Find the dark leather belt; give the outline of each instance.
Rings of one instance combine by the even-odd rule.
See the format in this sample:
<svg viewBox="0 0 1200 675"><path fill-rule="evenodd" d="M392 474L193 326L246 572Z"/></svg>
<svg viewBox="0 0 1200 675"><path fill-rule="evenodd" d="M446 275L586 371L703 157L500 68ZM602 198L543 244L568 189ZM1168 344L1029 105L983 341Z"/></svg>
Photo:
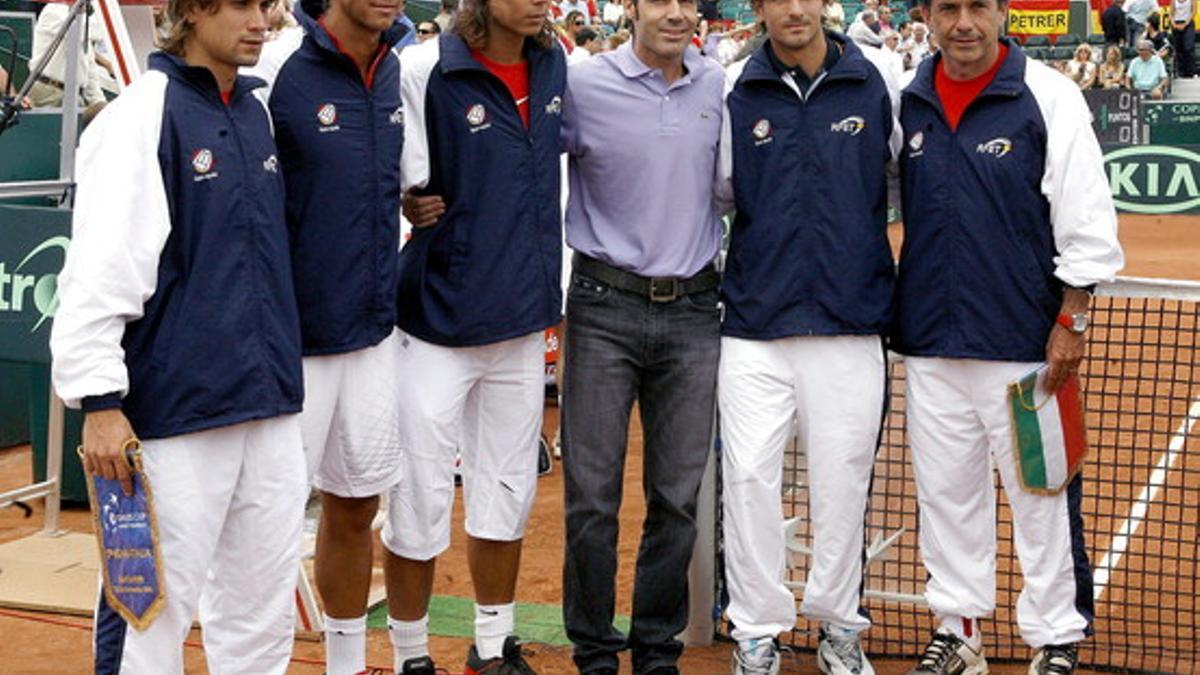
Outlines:
<svg viewBox="0 0 1200 675"><path fill-rule="evenodd" d="M65 90L65 84L53 78L43 75L39 75L36 79L37 82L62 90Z"/></svg>
<svg viewBox="0 0 1200 675"><path fill-rule="evenodd" d="M714 266L710 264L696 274L688 278L672 277L646 277L614 267L603 262L577 252L573 258L573 270L614 288L648 298L652 302L671 302L682 296L714 289L719 285L720 277Z"/></svg>

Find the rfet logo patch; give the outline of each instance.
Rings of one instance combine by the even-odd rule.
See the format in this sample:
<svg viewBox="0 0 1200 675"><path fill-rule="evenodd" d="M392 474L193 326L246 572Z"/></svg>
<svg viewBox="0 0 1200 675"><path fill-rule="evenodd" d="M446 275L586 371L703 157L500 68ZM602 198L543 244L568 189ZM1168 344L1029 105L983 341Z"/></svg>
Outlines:
<svg viewBox="0 0 1200 675"><path fill-rule="evenodd" d="M192 153L192 170L198 176L202 176L212 171L217 166L217 160L213 155L212 151L207 148L202 148Z"/></svg>
<svg viewBox="0 0 1200 675"><path fill-rule="evenodd" d="M858 135L865 127L865 120L860 116L854 115L846 118L838 122L831 124L831 132L844 133L853 136Z"/></svg>
<svg viewBox="0 0 1200 675"><path fill-rule="evenodd" d="M1013 145L1010 139L1003 137L998 137L981 144L976 147L976 152L980 154L990 155L997 158L1002 158L1011 152Z"/></svg>
<svg viewBox="0 0 1200 675"><path fill-rule="evenodd" d="M323 126L331 126L337 122L338 116L337 110L335 105L331 103L321 105L317 112L317 118L319 123Z"/></svg>

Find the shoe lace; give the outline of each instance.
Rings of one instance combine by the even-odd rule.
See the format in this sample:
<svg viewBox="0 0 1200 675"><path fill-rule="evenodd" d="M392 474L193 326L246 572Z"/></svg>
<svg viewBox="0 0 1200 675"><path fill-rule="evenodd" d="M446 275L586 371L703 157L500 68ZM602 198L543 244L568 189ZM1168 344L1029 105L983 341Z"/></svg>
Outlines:
<svg viewBox="0 0 1200 675"><path fill-rule="evenodd" d="M847 668L855 673L861 672L862 668L863 655L859 641L857 636L844 638L826 634L827 640L835 653Z"/></svg>
<svg viewBox="0 0 1200 675"><path fill-rule="evenodd" d="M773 645L748 651L735 650L735 659L742 673L746 675L769 675L773 665L778 656L778 650Z"/></svg>
<svg viewBox="0 0 1200 675"><path fill-rule="evenodd" d="M938 672L944 667L956 650L959 640L954 636L938 633L933 638L925 650L920 660L918 668L922 670Z"/></svg>
<svg viewBox="0 0 1200 675"><path fill-rule="evenodd" d="M1077 661L1077 651L1073 645L1050 645L1044 647L1041 671L1047 675L1070 675L1074 672Z"/></svg>

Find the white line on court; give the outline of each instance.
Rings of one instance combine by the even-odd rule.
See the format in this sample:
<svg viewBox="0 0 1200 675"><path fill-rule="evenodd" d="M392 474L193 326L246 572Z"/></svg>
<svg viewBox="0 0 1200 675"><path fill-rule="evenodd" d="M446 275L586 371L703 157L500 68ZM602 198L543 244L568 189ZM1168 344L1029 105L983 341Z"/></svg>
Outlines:
<svg viewBox="0 0 1200 675"><path fill-rule="evenodd" d="M1138 499L1133 505L1129 515L1117 531L1108 550L1094 571L1094 599L1098 600L1107 586L1112 569L1116 569L1129 544L1130 538L1134 535L1144 519L1151 504L1156 498L1159 491L1165 484L1167 475L1181 455L1187 438L1196 422L1200 419L1200 397L1193 402L1187 415L1170 441L1167 451L1162 455Z"/></svg>

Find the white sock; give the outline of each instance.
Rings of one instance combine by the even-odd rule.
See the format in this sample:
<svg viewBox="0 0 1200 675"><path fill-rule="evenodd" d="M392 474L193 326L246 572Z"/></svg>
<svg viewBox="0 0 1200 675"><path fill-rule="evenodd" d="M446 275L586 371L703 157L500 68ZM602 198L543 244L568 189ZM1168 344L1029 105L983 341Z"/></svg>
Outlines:
<svg viewBox="0 0 1200 675"><path fill-rule="evenodd" d="M970 619L953 615L942 616L940 626L956 635L977 652L982 649L982 638L979 621L975 619Z"/></svg>
<svg viewBox="0 0 1200 675"><path fill-rule="evenodd" d="M398 620L388 616L388 630L393 649L394 669L396 673L401 672L405 661L428 655L428 613L421 618L413 621Z"/></svg>
<svg viewBox="0 0 1200 675"><path fill-rule="evenodd" d="M340 619L324 616L325 628L324 632L327 675L353 675L366 670L366 643L367 615L361 617L346 619Z"/></svg>
<svg viewBox="0 0 1200 675"><path fill-rule="evenodd" d="M505 639L514 632L515 621L514 616L515 602L501 605L482 605L476 604L475 613L475 645L479 657L485 660L502 656Z"/></svg>
<svg viewBox="0 0 1200 675"><path fill-rule="evenodd" d="M773 648L774 644L772 638L768 636L764 636L743 640L739 640L738 645L739 649L745 657L756 658L764 654L768 646Z"/></svg>

